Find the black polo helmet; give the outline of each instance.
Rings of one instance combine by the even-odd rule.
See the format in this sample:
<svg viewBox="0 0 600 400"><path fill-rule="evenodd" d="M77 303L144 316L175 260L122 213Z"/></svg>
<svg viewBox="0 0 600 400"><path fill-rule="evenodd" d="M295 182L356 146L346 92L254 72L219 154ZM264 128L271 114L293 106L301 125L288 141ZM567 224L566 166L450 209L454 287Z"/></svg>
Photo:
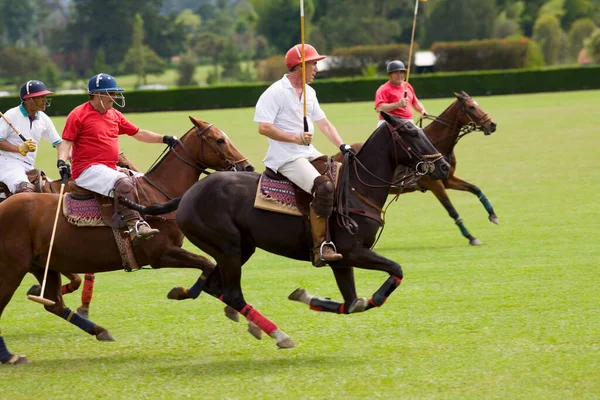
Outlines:
<svg viewBox="0 0 600 400"><path fill-rule="evenodd" d="M50 94L54 92L49 91L43 82L38 80L30 80L21 86L20 91L20 97L21 101L23 101L30 98L37 97Z"/></svg>
<svg viewBox="0 0 600 400"><path fill-rule="evenodd" d="M392 60L394 61L389 62L387 66L387 72L388 74L395 71L406 71L405 65L404 65L402 61L396 60Z"/></svg>

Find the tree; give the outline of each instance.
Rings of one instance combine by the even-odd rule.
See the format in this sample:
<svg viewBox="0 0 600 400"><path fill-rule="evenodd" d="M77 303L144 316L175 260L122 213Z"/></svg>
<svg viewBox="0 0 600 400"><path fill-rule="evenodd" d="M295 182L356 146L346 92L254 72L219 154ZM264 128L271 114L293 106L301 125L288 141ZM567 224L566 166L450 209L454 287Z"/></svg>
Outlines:
<svg viewBox="0 0 600 400"><path fill-rule="evenodd" d="M562 30L558 18L552 15L543 15L536 20L533 31L533 38L541 47L544 54L544 60L547 65L553 65L557 63L561 45Z"/></svg>
<svg viewBox="0 0 600 400"><path fill-rule="evenodd" d="M596 63L600 63L600 29L596 29L591 36L591 37L585 40L585 48L590 58Z"/></svg>
<svg viewBox="0 0 600 400"><path fill-rule="evenodd" d="M571 27L568 34L569 38L570 46L570 55L573 57L577 57L578 53L584 46L584 40L590 37L596 28L596 24L592 20L588 18L583 18L574 22Z"/></svg>
<svg viewBox="0 0 600 400"><path fill-rule="evenodd" d="M240 61L239 57L234 44L233 40L229 39L224 43L222 55L222 64L223 70L221 74L222 78L235 78L239 76L241 72Z"/></svg>
<svg viewBox="0 0 600 400"><path fill-rule="evenodd" d="M93 70L99 73L103 72L108 70L105 59L105 53L103 48L101 48L97 51L93 66Z"/></svg>
<svg viewBox="0 0 600 400"><path fill-rule="evenodd" d="M429 20L429 24L425 44L428 45L436 41L464 41L476 39L482 39L491 37L495 16L495 7L494 0L465 0L461 1L449 0L439 0L437 5L431 13Z"/></svg>
<svg viewBox="0 0 600 400"><path fill-rule="evenodd" d="M135 58L136 63L134 63L137 80L136 86L142 84L146 84L147 80L146 78L145 63L144 51L143 47L144 33L144 23L142 18L140 14L136 14L134 18L133 23L132 43L131 50Z"/></svg>
<svg viewBox="0 0 600 400"><path fill-rule="evenodd" d="M35 24L32 20L35 10L32 4L31 0L20 0L18 1L4 1L0 2L0 15L2 20L3 30L9 44L24 47L31 43L35 29Z"/></svg>
<svg viewBox="0 0 600 400"><path fill-rule="evenodd" d="M7 78L9 82L19 85L25 81L33 77L37 76L41 77L44 70L49 64L53 64L49 57L45 56L34 50L29 48L13 47L8 47L0 50L0 76Z"/></svg>
<svg viewBox="0 0 600 400"><path fill-rule="evenodd" d="M196 58L194 54L190 52L188 52L180 58L178 69L179 76L177 82L177 86L191 86L195 84L194 77L196 66Z"/></svg>
<svg viewBox="0 0 600 400"><path fill-rule="evenodd" d="M572 25L576 20L588 17L593 14L595 6L592 0L564 0L564 13L561 19L561 24L564 30L571 29ZM598 5L595 7L600 7Z"/></svg>

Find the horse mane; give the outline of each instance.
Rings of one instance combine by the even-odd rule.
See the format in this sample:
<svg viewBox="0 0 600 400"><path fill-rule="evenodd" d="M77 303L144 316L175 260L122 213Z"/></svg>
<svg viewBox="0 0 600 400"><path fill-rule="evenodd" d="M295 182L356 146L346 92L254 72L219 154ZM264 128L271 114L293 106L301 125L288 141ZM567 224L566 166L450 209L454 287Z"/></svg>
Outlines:
<svg viewBox="0 0 600 400"><path fill-rule="evenodd" d="M171 150L172 149L168 148L168 152L166 149L154 162L150 168L145 174L147 175L153 172L160 167L161 163L165 160L168 155L170 154ZM193 127L181 137L180 141L184 141L182 140L196 127Z"/></svg>

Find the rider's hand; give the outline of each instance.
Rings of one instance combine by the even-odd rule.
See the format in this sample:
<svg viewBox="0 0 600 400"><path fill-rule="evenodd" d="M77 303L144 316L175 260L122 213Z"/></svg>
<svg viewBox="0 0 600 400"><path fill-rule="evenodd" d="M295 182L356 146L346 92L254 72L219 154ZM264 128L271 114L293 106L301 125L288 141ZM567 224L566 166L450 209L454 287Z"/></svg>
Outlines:
<svg viewBox="0 0 600 400"><path fill-rule="evenodd" d="M423 118L423 119L427 118L427 114L428 115L426 110L424 109L422 109L421 114L421 118Z"/></svg>
<svg viewBox="0 0 600 400"><path fill-rule="evenodd" d="M169 147L173 147L178 141L178 138L174 136L169 136L165 135L162 139L163 143L167 144Z"/></svg>
<svg viewBox="0 0 600 400"><path fill-rule="evenodd" d="M405 108L408 104L408 99L406 98L401 99L398 103L398 108Z"/></svg>
<svg viewBox="0 0 600 400"><path fill-rule="evenodd" d="M69 165L63 160L58 160L57 163L57 167L63 183L67 182L71 177L71 169Z"/></svg>
<svg viewBox="0 0 600 400"><path fill-rule="evenodd" d="M341 144L339 148L343 155L344 155L349 152L350 153L354 155L356 155L356 153L354 149L349 145L345 144Z"/></svg>
<svg viewBox="0 0 600 400"><path fill-rule="evenodd" d="M306 145L310 145L312 141L312 136L314 135L310 132L300 132L300 134L298 136L299 143L297 144Z"/></svg>
<svg viewBox="0 0 600 400"><path fill-rule="evenodd" d="M36 151L37 147L36 143L30 139L28 139L22 143L19 147L18 145L18 151L21 155L25 156L28 152L31 152Z"/></svg>

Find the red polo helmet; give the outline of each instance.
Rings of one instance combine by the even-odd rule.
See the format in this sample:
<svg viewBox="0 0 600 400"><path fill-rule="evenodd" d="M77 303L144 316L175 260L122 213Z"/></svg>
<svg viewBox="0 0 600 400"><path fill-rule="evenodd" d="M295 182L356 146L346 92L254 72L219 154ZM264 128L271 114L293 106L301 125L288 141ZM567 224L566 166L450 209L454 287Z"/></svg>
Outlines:
<svg viewBox="0 0 600 400"><path fill-rule="evenodd" d="M292 68L298 65L302 62L302 44L298 44L293 47L286 53L285 60L288 70L292 70ZM305 58L305 62L319 61L325 59L326 57L319 54L315 48L308 44L304 44Z"/></svg>

